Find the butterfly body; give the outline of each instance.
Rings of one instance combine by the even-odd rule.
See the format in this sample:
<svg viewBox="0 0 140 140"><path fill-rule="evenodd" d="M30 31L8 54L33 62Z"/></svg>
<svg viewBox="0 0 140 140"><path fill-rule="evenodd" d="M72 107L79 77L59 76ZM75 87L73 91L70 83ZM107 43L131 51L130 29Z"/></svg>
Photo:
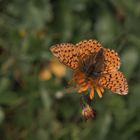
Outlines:
<svg viewBox="0 0 140 140"><path fill-rule="evenodd" d="M96 53L94 53L84 59L80 62L80 66L79 67L81 72L85 73L87 76L88 77L92 77L94 79L99 77L103 71L103 69L102 69L104 64L100 62L103 62L104 60L103 54L103 50L102 48Z"/></svg>

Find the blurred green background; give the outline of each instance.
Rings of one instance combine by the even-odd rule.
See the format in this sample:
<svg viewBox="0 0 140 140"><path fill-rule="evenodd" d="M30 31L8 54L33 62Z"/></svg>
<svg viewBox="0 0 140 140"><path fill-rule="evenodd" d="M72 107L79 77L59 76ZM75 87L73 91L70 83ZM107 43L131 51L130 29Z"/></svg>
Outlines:
<svg viewBox="0 0 140 140"><path fill-rule="evenodd" d="M140 139L140 67L139 63L140 51L140 0L52 0L0 0L0 87L0 140L90 140L94 139L99 140L136 140ZM97 112L97 116L95 120L83 121L81 114L81 108L79 100L81 95L79 95L74 91L67 89L67 83L71 78L72 72L56 61L49 50L50 46L57 43L66 42L76 43L84 39L91 39L89 38L97 39L105 47L115 49L119 54L122 62L121 69L124 73L128 81L129 87L129 94L126 96L122 96L106 91L101 100L96 94L96 96L92 103L93 107Z"/></svg>

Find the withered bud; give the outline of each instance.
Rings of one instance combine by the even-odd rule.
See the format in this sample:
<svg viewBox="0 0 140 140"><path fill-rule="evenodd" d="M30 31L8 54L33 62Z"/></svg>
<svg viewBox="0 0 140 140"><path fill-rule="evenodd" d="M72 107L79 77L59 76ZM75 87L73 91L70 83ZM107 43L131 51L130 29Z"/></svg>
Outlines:
<svg viewBox="0 0 140 140"><path fill-rule="evenodd" d="M96 113L94 109L90 106L88 105L90 104L86 104L84 108L83 106L82 113L82 115L85 120L92 119L94 119L96 117Z"/></svg>

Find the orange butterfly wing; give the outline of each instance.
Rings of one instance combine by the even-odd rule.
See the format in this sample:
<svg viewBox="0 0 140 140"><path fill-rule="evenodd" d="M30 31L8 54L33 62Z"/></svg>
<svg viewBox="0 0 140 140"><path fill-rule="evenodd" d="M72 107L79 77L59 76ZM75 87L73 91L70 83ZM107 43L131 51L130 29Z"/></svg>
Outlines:
<svg viewBox="0 0 140 140"><path fill-rule="evenodd" d="M98 41L94 40L90 40L92 39L88 40L85 40L81 41L75 45L70 43L65 43L57 44L51 47L50 49L54 55L55 56L59 59L60 62L73 69L79 68L78 67L79 61L85 57L93 53L95 53L99 51L101 47L101 45Z"/></svg>
<svg viewBox="0 0 140 140"><path fill-rule="evenodd" d="M102 47L102 46L98 41L90 39L91 40L86 40L80 41L80 42L76 44L78 53L78 58L81 59L85 58L89 56L94 53L98 53L101 48L103 48L104 54L103 52L104 58L104 60L97 60L100 61L105 61L103 62L104 64L103 68L104 66L103 70L102 68L103 73L106 73L118 70L120 67L120 59L117 53L113 50L107 49Z"/></svg>
<svg viewBox="0 0 140 140"><path fill-rule="evenodd" d="M81 41L78 43L76 45L78 53L78 55L79 59L83 59L84 58L87 56L92 55L90 54L95 53L99 51L102 47L100 43L98 41L90 39L91 40L85 40Z"/></svg>
<svg viewBox="0 0 140 140"><path fill-rule="evenodd" d="M60 62L64 64L70 68L75 69L78 67L78 63L77 50L74 44L68 43L63 43L61 44L57 44L51 47L50 49L54 56L57 57Z"/></svg>
<svg viewBox="0 0 140 140"><path fill-rule="evenodd" d="M108 49L104 48L104 73L106 73L116 71L120 68L120 59L117 53L118 52L116 52L113 50Z"/></svg>
<svg viewBox="0 0 140 140"><path fill-rule="evenodd" d="M51 49L50 49L54 55L55 56L59 59L60 62L73 69L74 69L78 68L79 62L80 60L84 59L94 53L100 52L99 51L102 47L102 46L98 41L90 39L91 40L85 40L81 41L75 45L70 43L67 43L57 44L51 47ZM118 70L120 66L120 59L117 53L113 50L108 49L104 48L103 47L104 55L104 65L102 71L104 73L106 73ZM99 60L97 61L101 61L103 60Z"/></svg>
<svg viewBox="0 0 140 140"><path fill-rule="evenodd" d="M105 88L109 89L113 92L121 95L126 95L128 92L128 85L126 80L123 74L121 73L123 72L117 71L116 72L112 72L112 73L102 75L99 79L99 85Z"/></svg>

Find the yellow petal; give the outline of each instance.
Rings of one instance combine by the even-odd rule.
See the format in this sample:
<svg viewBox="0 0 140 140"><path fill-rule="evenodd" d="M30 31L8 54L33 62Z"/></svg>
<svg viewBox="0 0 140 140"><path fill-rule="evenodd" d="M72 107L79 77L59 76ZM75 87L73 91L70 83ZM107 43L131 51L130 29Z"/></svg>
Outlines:
<svg viewBox="0 0 140 140"><path fill-rule="evenodd" d="M83 79L79 79L78 83L79 85L83 83L85 80Z"/></svg>
<svg viewBox="0 0 140 140"><path fill-rule="evenodd" d="M90 99L92 100L94 97L94 88L92 87L90 91Z"/></svg>
<svg viewBox="0 0 140 140"><path fill-rule="evenodd" d="M81 89L78 90L78 94L79 93L86 91L88 88L88 84L85 85L79 88Z"/></svg>
<svg viewBox="0 0 140 140"><path fill-rule="evenodd" d="M96 86L96 90L100 98L102 98L102 94L99 88L97 87Z"/></svg>
<svg viewBox="0 0 140 140"><path fill-rule="evenodd" d="M100 90L103 94L104 92L104 88L102 87L100 87Z"/></svg>

